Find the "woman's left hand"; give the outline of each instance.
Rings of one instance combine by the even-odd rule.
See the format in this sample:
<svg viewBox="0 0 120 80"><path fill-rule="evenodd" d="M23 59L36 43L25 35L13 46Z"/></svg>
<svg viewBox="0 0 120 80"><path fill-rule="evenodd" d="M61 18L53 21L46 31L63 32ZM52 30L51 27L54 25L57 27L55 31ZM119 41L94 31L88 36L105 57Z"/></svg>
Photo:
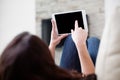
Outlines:
<svg viewBox="0 0 120 80"><path fill-rule="evenodd" d="M49 46L49 49L54 60L55 56L55 47L59 44L61 40L67 36L69 34L63 34L59 36L58 34L57 27L54 20L51 20L52 24L51 38Z"/></svg>
<svg viewBox="0 0 120 80"><path fill-rule="evenodd" d="M52 47L56 47L60 42L63 38L64 38L69 34L61 34L59 37L56 24L54 20L51 20L52 24L51 39L50 44Z"/></svg>

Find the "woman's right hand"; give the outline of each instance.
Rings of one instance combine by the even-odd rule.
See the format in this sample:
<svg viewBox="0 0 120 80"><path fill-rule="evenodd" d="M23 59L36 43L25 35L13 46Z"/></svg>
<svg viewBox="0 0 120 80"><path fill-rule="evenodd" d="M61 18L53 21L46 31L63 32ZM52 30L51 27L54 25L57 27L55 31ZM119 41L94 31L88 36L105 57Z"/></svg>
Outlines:
<svg viewBox="0 0 120 80"><path fill-rule="evenodd" d="M87 49L86 43L87 35L88 35L87 31L83 29L78 27L78 23L79 22L75 21L75 30L73 30L75 31L71 30L72 34L72 38L76 46L78 53L78 54L80 61L82 72L82 73L86 75L93 74L95 73L95 69L92 61L91 58Z"/></svg>
<svg viewBox="0 0 120 80"><path fill-rule="evenodd" d="M79 45L86 44L86 40L88 35L88 32L80 27L78 27L78 21L76 19L75 24L75 29L73 30L71 30L72 38L74 42L76 45L76 46Z"/></svg>

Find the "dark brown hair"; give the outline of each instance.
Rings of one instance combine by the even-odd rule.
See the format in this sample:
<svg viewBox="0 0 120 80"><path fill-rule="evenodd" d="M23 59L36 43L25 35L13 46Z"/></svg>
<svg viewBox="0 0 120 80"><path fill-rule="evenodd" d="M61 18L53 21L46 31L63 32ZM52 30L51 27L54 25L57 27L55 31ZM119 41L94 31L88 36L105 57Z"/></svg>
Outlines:
<svg viewBox="0 0 120 80"><path fill-rule="evenodd" d="M0 80L77 80L80 76L78 78L78 75L74 75L70 72L63 69L62 69L56 65L55 64L54 60L53 60L47 45L39 38L37 36L29 34L30 33L24 32L15 37L12 41L7 47L2 54L0 60Z"/></svg>

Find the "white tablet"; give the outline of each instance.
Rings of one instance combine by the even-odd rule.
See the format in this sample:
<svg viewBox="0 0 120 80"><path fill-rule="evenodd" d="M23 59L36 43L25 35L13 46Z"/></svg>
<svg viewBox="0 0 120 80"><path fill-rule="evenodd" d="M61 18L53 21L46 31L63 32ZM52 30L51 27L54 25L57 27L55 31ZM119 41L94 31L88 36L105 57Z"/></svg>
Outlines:
<svg viewBox="0 0 120 80"><path fill-rule="evenodd" d="M78 10L76 11L71 11L67 12L55 13L52 15L53 20L55 20L57 26L58 32L58 34L71 33L71 29L74 29L75 20L78 20L78 23L79 27L83 27L82 28L87 30L88 32L88 27L87 23L86 14L85 10Z"/></svg>

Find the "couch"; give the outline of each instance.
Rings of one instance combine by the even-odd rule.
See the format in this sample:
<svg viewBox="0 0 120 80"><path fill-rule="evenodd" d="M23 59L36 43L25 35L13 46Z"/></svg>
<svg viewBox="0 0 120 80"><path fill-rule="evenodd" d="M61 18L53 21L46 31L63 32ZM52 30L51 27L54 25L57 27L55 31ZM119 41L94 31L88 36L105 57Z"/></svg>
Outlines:
<svg viewBox="0 0 120 80"><path fill-rule="evenodd" d="M105 26L102 36L100 45L97 58L96 65L96 72L98 79L99 80L120 80L120 0L105 0Z"/></svg>

